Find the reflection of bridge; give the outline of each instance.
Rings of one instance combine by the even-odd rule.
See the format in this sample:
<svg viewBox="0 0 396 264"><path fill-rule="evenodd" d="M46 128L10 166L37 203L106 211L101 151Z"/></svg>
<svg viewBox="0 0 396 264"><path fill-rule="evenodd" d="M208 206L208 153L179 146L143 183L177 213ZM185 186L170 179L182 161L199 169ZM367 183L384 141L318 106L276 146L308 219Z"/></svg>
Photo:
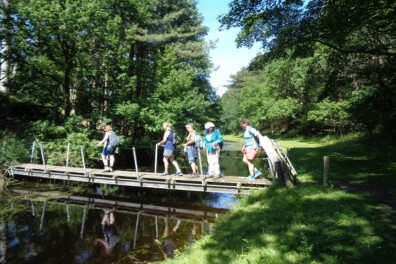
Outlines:
<svg viewBox="0 0 396 264"><path fill-rule="evenodd" d="M42 178L68 181L92 183L136 187L175 190L206 192L233 193L244 193L249 192L251 188L263 188L273 183L266 179L257 179L253 181L249 181L245 177L243 178L232 176L227 176L216 179L203 177L199 178L191 178L184 176L162 176L158 173L154 173L134 171L123 171L117 170L113 172L103 172L98 169L91 169L71 167L55 166L45 166L38 164L32 164L17 164L11 168L11 174L24 176L32 178Z"/></svg>
<svg viewBox="0 0 396 264"><path fill-rule="evenodd" d="M39 230L44 229L47 208L49 204L53 204L64 205L66 209L66 217L69 221L71 216L70 207L80 207L82 212L81 217L81 221L80 238L84 237L89 210L109 210L123 214L131 214L136 216L133 241L133 249L137 248L139 230L143 228L143 221L142 217L149 217L155 220L155 230L156 234L155 238L159 237L159 219L167 220L171 219L188 223L198 224L202 230L211 228L217 218L222 218L228 210L204 206L188 207L169 205L162 203L155 204L151 203L122 201L100 198L58 194L54 195L49 192L45 193L18 189L13 188L12 192L23 196L25 200L29 201L31 204L32 215L35 216L37 207L42 204Z"/></svg>
<svg viewBox="0 0 396 264"><path fill-rule="evenodd" d="M177 219L177 220L188 219L193 222L199 222L203 220L207 222L213 222L215 219L220 218L229 210L204 206L197 206L193 208L192 206L187 207L171 205L168 205L164 203L153 204L152 202L136 202L122 201L93 197L88 197L82 196L57 194L54 196L49 193L36 192L18 189L12 189L13 193L25 195L25 199L33 201L35 197L44 198L46 203L70 205L78 206L86 208L99 209L107 209L111 208L118 212L147 216L166 217Z"/></svg>

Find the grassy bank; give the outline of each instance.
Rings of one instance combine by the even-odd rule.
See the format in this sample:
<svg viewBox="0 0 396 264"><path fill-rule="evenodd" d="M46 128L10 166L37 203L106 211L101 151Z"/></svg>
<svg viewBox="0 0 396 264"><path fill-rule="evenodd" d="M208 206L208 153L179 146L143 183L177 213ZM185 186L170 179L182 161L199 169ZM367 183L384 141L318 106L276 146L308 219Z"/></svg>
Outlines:
<svg viewBox="0 0 396 264"><path fill-rule="evenodd" d="M364 184L366 192L351 192L337 188L333 185L325 186L299 183L294 189L271 188L243 197L226 218L219 221L214 232L206 236L182 254L169 262L176 263L396 263L396 227L387 204L379 204L371 195L370 188L386 191L395 189L396 162L395 157L395 148L385 143L368 142L354 135L339 139L291 140L281 142L299 173L303 181L321 181L323 172L323 156L330 155L331 165L330 179L334 182L343 182L347 184ZM387 199L395 199L394 190Z"/></svg>

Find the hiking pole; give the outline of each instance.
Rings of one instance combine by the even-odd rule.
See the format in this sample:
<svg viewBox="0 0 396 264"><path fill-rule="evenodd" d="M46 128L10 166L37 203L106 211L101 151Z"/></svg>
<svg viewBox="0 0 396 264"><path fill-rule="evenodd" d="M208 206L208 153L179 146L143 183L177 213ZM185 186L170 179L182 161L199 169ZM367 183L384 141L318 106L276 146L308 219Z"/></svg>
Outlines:
<svg viewBox="0 0 396 264"><path fill-rule="evenodd" d="M200 151L201 153L200 148L196 149L198 150L198 155L200 167L200 174L203 175L202 166L201 155Z"/></svg>

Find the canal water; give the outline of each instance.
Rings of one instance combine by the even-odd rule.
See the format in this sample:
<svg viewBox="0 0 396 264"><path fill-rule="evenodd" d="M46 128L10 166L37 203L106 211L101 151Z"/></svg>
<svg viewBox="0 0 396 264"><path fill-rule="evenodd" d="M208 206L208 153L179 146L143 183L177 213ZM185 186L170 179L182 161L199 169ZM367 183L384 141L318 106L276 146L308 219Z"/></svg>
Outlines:
<svg viewBox="0 0 396 264"><path fill-rule="evenodd" d="M170 258L203 236L212 232L216 227L215 223L224 216L236 202L239 197L229 194L217 194L143 189L97 185L90 185L79 183L65 185L61 182L38 180L15 179L8 182L8 187L2 191L0 199L0 263L132 263L155 262ZM237 150L222 151L221 162L221 170L224 175L247 176L247 168L242 162L242 153ZM146 148L137 148L137 154L139 170L153 171L155 167L154 149ZM135 169L132 150L121 149L117 157L117 169ZM177 159L185 174L190 172L185 157L180 153ZM158 153L157 171L162 172L162 148ZM256 162L265 171L265 163L259 155ZM203 153L201 162L204 172L207 168L205 154Z"/></svg>

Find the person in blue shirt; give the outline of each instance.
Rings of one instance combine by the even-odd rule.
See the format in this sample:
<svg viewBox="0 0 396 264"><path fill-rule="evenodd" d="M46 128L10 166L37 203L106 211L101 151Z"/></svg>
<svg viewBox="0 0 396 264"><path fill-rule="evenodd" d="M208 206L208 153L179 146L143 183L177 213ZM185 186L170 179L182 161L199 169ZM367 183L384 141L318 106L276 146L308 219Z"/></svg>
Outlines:
<svg viewBox="0 0 396 264"><path fill-rule="evenodd" d="M160 146L164 146L163 158L164 166L164 172L160 175L164 176L168 176L169 174L168 170L169 166L171 162L176 169L175 177L176 176L182 176L183 174L176 160L175 159L176 151L176 147L173 143L173 138L175 134L171 128L172 124L167 121L163 123L163 126L164 131L163 139L157 144Z"/></svg>
<svg viewBox="0 0 396 264"><path fill-rule="evenodd" d="M244 139L244 144L242 149L243 155L243 162L247 164L248 166L249 172L250 174L248 178L249 180L253 180L257 177L261 175L261 172L254 166L253 162L257 154L259 147L260 147L258 143L256 142L255 137L258 137L260 140L260 142L263 142L263 137L258 130L257 130L249 125L250 121L247 119L242 119L240 122L240 126L244 131L243 135Z"/></svg>
<svg viewBox="0 0 396 264"><path fill-rule="evenodd" d="M223 141L221 133L219 129L215 128L215 126L212 122L208 122L205 124L204 139L204 144L203 146L207 153L208 169L208 177L214 177L215 179L220 178L220 165L219 163L220 149Z"/></svg>

